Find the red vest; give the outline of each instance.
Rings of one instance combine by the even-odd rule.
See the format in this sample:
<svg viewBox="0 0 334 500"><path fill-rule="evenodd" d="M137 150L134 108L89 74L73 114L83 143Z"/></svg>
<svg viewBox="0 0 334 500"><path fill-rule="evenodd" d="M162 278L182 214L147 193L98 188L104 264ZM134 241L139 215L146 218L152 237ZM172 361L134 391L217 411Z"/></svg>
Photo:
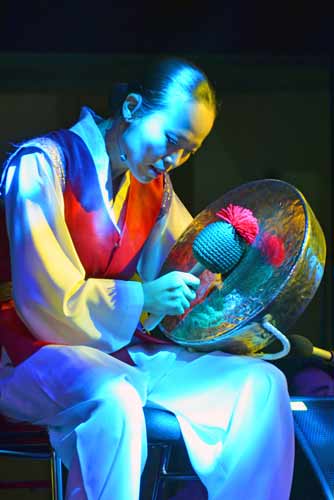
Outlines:
<svg viewBox="0 0 334 500"><path fill-rule="evenodd" d="M65 219L75 247L86 273L86 278L130 279L135 272L141 251L157 219L161 209L164 191L164 180L162 175L147 184L140 183L131 175L130 185L120 220L121 232L120 236L113 224L103 201L93 160L86 146L80 137L68 130L50 133L46 142L42 139L40 149L54 160L55 155L62 159L62 168L65 175L64 203L65 209ZM5 348L14 364L18 364L48 342L43 342L35 338L18 316L15 310L13 299L0 301L0 342ZM4 207L0 211L0 235L2 242L0 257L0 282L10 281L10 258L5 228ZM138 330L136 334L144 340L159 343L169 344L172 342L158 339ZM131 364L131 359L125 349L112 354Z"/></svg>

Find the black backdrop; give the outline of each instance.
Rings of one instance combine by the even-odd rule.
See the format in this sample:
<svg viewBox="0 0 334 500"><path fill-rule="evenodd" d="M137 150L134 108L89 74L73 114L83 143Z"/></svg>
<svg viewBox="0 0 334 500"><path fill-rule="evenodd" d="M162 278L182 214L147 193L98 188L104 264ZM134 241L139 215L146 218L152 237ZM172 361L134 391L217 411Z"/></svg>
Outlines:
<svg viewBox="0 0 334 500"><path fill-rule="evenodd" d="M105 0L86 1L82 0L53 1L37 0L3 0L1 4L0 27L0 50L11 51L38 51L129 52L179 51L196 52L264 52L270 55L281 53L295 53L320 54L333 52L333 17L331 3L320 0L316 2L268 2L233 0L222 1L208 0L204 3L187 0L172 0L161 2L136 1L132 2Z"/></svg>
<svg viewBox="0 0 334 500"><path fill-rule="evenodd" d="M57 92L52 110L58 109L57 120L67 127L70 114L76 114L79 103L84 99L76 89L81 86L86 97L96 87L101 96L104 91L106 56L111 55L116 69L126 73L127 61L142 63L148 57L157 53L194 56L208 72L213 68L216 75L221 55L226 68L219 71L223 76L221 87L231 95L237 87L239 102L245 102L244 93L263 95L269 92L290 92L292 101L294 91L297 102L302 92L308 97L308 92L321 92L321 86L326 85L329 124L322 129L328 137L329 149L323 170L318 173L330 184L333 167L333 147L334 17L329 2L268 2L235 0L196 2L188 0L170 0L166 2L98 0L57 0L2 0L0 14L0 89L2 93L1 108L3 119L0 141L1 161L7 149L6 145L9 139L16 140L16 130L25 135L34 134L40 130L29 130L29 121L23 114L30 115L33 105L27 104L33 93L40 91L45 95ZM316 210L325 229L329 252L326 279L322 287L324 294L313 307L317 309L317 319L300 324L302 330L306 323L313 324L313 330L327 331L320 336L316 335L312 339L328 346L333 346L333 329L331 323L331 313L333 309L332 290L333 237L329 203L324 201L318 209L316 195L310 202ZM208 202L204 190L201 199L188 186L193 174L180 173L175 180L187 205L197 210ZM307 176L300 171L297 181L303 188ZM290 78L295 67L303 80ZM257 176L266 176L272 173L264 169L256 171ZM318 141L318 150L320 155L324 145ZM250 180L245 176L233 182ZM62 109L71 110L67 118ZM211 143L211 152L215 152L215 146ZM24 128L22 118L28 120ZM102 101L95 99L94 106ZM322 117L327 118L322 107ZM7 93L11 93L11 98L6 99ZM300 128L301 119L295 126ZM283 80L287 74L287 85ZM49 124L46 116L45 128ZM258 161L254 153L254 164ZM62 107L58 102L63 98ZM224 130L225 138L229 130ZM224 189L231 187L226 183Z"/></svg>

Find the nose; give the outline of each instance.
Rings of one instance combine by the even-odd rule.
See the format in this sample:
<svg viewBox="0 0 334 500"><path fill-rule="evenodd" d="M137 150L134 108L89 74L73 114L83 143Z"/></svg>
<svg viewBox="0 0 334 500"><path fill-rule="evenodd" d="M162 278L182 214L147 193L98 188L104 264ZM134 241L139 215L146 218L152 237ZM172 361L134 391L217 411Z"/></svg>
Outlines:
<svg viewBox="0 0 334 500"><path fill-rule="evenodd" d="M169 171L173 169L174 168L174 164L173 159L171 155L169 155L163 158L164 169L167 171Z"/></svg>
<svg viewBox="0 0 334 500"><path fill-rule="evenodd" d="M163 159L164 163L164 168L168 171L172 170L180 165L183 154L183 150L178 150L173 153L168 155Z"/></svg>

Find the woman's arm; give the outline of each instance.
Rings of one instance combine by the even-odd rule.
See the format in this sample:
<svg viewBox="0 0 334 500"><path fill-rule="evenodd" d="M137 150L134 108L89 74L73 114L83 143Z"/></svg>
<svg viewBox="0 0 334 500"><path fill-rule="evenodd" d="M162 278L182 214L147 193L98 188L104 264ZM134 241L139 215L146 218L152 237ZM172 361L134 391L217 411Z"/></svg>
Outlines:
<svg viewBox="0 0 334 500"><path fill-rule="evenodd" d="M152 231L149 238L146 243L141 255L137 268L139 274L143 281L149 281L157 277L162 266L171 248L180 236L193 220L192 216L183 204L174 191L173 191L170 205L165 213L159 219Z"/></svg>
<svg viewBox="0 0 334 500"><path fill-rule="evenodd" d="M143 292L141 284L137 282L106 279L86 279L84 270L75 249L65 222L63 196L60 182L48 156L41 151L35 149L23 148L12 159L6 173L5 197L7 224L10 243L13 289L14 299L18 313L24 322L37 338L46 341L70 344L82 344L92 346L111 353L129 343L140 317L143 305Z"/></svg>

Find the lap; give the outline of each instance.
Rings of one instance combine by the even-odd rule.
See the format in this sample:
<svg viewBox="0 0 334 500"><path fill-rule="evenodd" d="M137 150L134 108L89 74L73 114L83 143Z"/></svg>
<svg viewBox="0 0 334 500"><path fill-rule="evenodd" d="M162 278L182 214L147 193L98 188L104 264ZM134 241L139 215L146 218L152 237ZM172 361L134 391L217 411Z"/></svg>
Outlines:
<svg viewBox="0 0 334 500"><path fill-rule="evenodd" d="M13 408L11 416L20 419L34 421L47 413L53 414L90 399L108 397L113 393L115 397L120 397L116 388L125 383L134 388L142 403L166 408L177 414L190 412L196 414L198 419L207 419L206 408L219 403L225 416L229 414L238 395L244 386L252 380L258 391L265 393L268 385L277 385L284 399L285 379L277 368L261 360L232 355L217 351L210 353L200 353L190 352L180 346L149 346L139 345L130 348L130 354L137 366L130 366L94 348L83 346L46 346L15 368L0 382L1 394L0 411L8 415Z"/></svg>
<svg viewBox="0 0 334 500"><path fill-rule="evenodd" d="M42 348L18 366L6 370L6 375L0 379L0 411L11 418L30 421L35 423L80 403L93 399L120 397L121 392L117 389L121 384L133 387L144 404L146 392L146 377L136 368L126 364L94 348L83 346L61 346L49 345Z"/></svg>
<svg viewBox="0 0 334 500"><path fill-rule="evenodd" d="M177 415L182 415L201 425L227 426L236 403L241 397L250 401L255 399L256 403L251 406L259 413L265 405L272 407L272 412L276 411L278 405L289 406L289 398L285 376L273 365L261 359L228 354L220 351L214 351L210 353L199 353L191 352L179 347L169 347L159 348L153 347L141 348L137 347L131 351L131 355L141 370L145 370L148 375L148 392L147 397L148 405L163 407L173 412Z"/></svg>

